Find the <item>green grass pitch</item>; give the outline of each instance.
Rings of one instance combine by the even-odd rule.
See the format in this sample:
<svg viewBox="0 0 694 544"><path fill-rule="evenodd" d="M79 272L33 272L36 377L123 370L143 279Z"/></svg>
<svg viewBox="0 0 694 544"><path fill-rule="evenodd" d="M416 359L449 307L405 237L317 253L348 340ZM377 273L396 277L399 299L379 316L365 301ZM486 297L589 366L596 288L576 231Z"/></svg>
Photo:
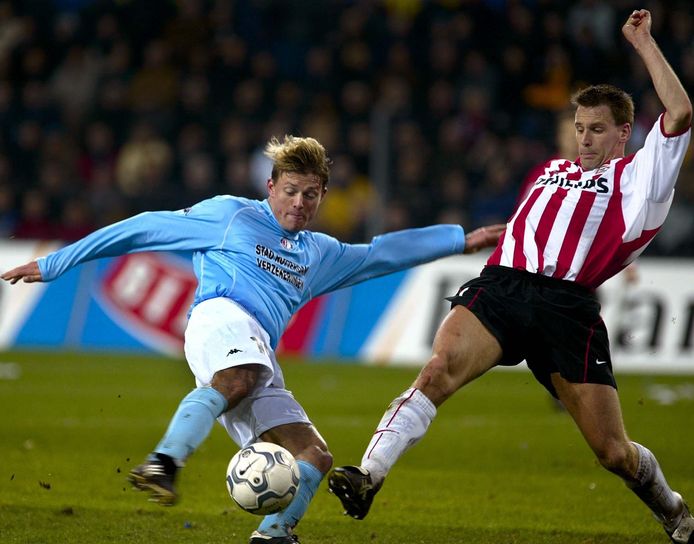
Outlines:
<svg viewBox="0 0 694 544"><path fill-rule="evenodd" d="M180 400L194 384L185 362L151 357L106 356L97 354L16 353L0 353L0 543L149 543L244 543L260 519L241 511L228 499L224 483L226 464L237 448L218 425L189 462L179 478L180 504L166 509L146 501L145 495L128 488L126 472L141 461L159 439ZM303 544L428 543L519 544L608 544L664 543L668 540L646 508L613 476L600 469L567 415L556 410L529 372L495 371L475 382L444 405L425 439L403 457L389 476L366 521L355 521L342 515L340 505L323 484L297 532ZM357 462L377 422L389 401L410 384L417 370L338 364L301 364L291 360L284 365L286 381L330 445L337 465ZM649 446L656 453L672 486L694 501L694 377L618 376L625 419L631 437Z"/></svg>

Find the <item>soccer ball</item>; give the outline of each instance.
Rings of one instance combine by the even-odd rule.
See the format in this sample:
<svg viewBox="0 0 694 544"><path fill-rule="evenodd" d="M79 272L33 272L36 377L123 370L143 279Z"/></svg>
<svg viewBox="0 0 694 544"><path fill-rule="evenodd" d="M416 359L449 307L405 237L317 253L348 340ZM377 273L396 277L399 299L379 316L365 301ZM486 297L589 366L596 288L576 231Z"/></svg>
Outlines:
<svg viewBox="0 0 694 544"><path fill-rule="evenodd" d="M298 465L291 453L281 446L267 442L258 442L238 451L232 458L228 466L226 480L227 488L231 497L240 507L248 512L259 515L266 515L276 513L287 507L296 494L299 483L300 474Z"/></svg>

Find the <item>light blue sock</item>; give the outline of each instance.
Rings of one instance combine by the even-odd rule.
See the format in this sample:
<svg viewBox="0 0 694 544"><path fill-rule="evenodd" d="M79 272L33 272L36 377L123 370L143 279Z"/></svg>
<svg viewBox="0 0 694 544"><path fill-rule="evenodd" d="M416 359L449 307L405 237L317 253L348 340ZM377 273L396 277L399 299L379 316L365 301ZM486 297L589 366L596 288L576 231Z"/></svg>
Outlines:
<svg viewBox="0 0 694 544"><path fill-rule="evenodd" d="M258 532L270 536L279 537L288 535L290 530L294 528L304 515L308 507L310 502L315 494L324 475L313 465L302 460L297 461L300 471L300 482L296 496L285 510L276 514L268 515L263 519L258 528Z"/></svg>
<svg viewBox="0 0 694 544"><path fill-rule="evenodd" d="M169 425L168 429L154 451L169 456L178 461L185 461L195 450L209 434L216 418L224 412L227 406L227 401L221 393L210 387L199 387L189 393L181 402Z"/></svg>

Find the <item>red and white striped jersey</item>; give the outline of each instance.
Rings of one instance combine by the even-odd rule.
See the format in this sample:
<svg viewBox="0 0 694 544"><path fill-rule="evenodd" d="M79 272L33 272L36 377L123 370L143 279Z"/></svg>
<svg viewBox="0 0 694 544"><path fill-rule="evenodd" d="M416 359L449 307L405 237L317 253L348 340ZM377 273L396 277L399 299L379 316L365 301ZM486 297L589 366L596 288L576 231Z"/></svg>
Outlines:
<svg viewBox="0 0 694 544"><path fill-rule="evenodd" d="M662 114L650 131L642 148L632 155L613 160L593 170L583 171L579 161L556 159L549 161L510 220L505 232L487 263L521 269L551 277L572 281L590 288L595 288L628 265L643 251L661 227L669 210L674 193L674 186L690 140L691 129L670 136L664 132Z"/></svg>

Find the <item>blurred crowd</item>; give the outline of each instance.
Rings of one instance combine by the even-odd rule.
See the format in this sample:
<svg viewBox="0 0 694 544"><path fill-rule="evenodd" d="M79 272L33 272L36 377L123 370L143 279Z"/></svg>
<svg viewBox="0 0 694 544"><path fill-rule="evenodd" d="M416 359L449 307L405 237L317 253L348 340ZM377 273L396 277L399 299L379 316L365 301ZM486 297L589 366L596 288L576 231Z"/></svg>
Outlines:
<svg viewBox="0 0 694 544"><path fill-rule="evenodd" d="M334 162L328 195L316 226L351 242L380 231L443 222L461 223L467 228L505 220L512 211L522 179L533 166L557 153L555 119L566 109L571 93L584 83L611 82L632 93L638 107L632 146L639 146L662 109L645 69L620 34L621 24L636 6L653 11L653 34L689 92L694 97L694 19L690 1L652 2L581 0L350 0L0 0L0 231L4 237L74 240L98 227L143 210L182 208L220 192L263 199L270 166L261 151L269 137L290 134L315 137L325 145ZM687 158L670 218L648 253L658 255L694 255L694 159Z"/></svg>

